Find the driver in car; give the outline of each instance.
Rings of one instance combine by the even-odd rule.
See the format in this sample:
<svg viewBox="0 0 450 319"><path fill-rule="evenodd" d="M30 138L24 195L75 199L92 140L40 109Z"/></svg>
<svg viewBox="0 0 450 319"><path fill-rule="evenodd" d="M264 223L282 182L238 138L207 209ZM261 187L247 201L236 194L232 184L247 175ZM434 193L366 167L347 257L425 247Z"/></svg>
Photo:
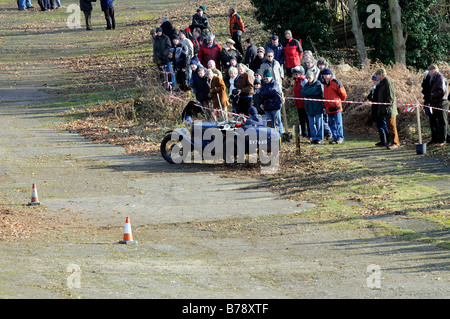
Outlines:
<svg viewBox="0 0 450 319"><path fill-rule="evenodd" d="M246 126L261 126L265 125L263 123L262 117L258 112L256 108L252 106L248 109L248 113L250 116L244 123L243 125Z"/></svg>

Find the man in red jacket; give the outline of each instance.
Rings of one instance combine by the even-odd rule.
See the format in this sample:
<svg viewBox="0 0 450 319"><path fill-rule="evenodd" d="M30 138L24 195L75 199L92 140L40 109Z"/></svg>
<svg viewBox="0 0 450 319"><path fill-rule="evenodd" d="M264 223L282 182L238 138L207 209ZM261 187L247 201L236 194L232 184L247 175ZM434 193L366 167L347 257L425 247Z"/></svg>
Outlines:
<svg viewBox="0 0 450 319"><path fill-rule="evenodd" d="M301 133L303 137L310 137L309 124L308 117L305 111L305 100L295 99L295 103L297 110L301 129ZM304 68L301 66L297 66L292 69L292 75L295 80L294 89L294 98L302 98L301 91L303 87L307 81L304 77Z"/></svg>
<svg viewBox="0 0 450 319"><path fill-rule="evenodd" d="M332 133L333 139L329 144L341 144L344 139L343 132L342 109L342 105L341 101L345 100L347 98L347 94L345 89L339 81L333 77L333 72L327 68L321 71L325 82L324 85L324 104L326 111L328 115L329 126ZM329 102L326 100L331 100L334 102Z"/></svg>
<svg viewBox="0 0 450 319"><path fill-rule="evenodd" d="M200 48L197 56L199 59L201 64L205 66L207 65L210 60L214 60L218 69L220 69L220 54L222 50L222 48L219 43L215 40L215 36L213 34L209 33L206 37L206 41L202 44Z"/></svg>
<svg viewBox="0 0 450 319"><path fill-rule="evenodd" d="M284 63L286 70L287 76L291 78L292 74L291 69L297 66L301 66L301 60L303 55L303 51L301 43L301 40L299 41L293 38L290 30L285 30L285 40L283 43L283 49L285 58Z"/></svg>

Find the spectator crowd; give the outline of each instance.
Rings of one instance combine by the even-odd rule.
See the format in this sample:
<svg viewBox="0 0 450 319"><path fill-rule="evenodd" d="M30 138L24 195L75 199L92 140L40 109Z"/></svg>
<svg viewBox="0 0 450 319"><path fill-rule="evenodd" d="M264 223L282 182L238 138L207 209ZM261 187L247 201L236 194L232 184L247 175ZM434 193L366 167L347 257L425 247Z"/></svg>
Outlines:
<svg viewBox="0 0 450 319"><path fill-rule="evenodd" d="M301 39L295 39L289 29L284 32L284 39L280 39L276 34L272 36L265 47L257 47L250 38L242 40L245 33L245 24L234 6L229 8L229 37L222 46L212 32L205 6L200 6L192 17L191 25L177 32L167 16L161 19L162 24L151 32L153 43L153 60L163 75L166 87L176 91L193 92L199 105L207 109L227 110L231 107L232 113L245 115L250 118L251 125L262 125L261 116L265 117L282 135L284 131L282 113L284 106L283 81L286 77L294 79L294 98L302 136L310 139L312 144L322 144L326 139L331 144L341 144L344 140L342 110L342 102L346 100L347 94L344 86L337 78L324 59L315 60L311 51L303 50ZM396 122L397 112L395 88L385 69L378 69L372 78L373 86L368 96L372 106L372 115L381 139L376 145L392 149L397 149L400 145ZM435 65L430 66L423 83L423 92L426 105L448 110L449 106L447 81ZM447 112L427 107L432 134L432 143L441 146L450 139L447 129Z"/></svg>

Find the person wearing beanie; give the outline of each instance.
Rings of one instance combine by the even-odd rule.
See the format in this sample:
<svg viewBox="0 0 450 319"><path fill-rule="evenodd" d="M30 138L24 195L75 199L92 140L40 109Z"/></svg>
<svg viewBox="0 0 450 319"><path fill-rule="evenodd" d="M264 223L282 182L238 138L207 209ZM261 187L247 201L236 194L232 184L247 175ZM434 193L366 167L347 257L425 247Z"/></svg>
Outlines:
<svg viewBox="0 0 450 319"><path fill-rule="evenodd" d="M332 135L333 140L329 144L341 144L344 140L343 129L342 110L343 110L341 101L345 101L347 97L346 91L343 85L334 76L333 72L330 69L326 68L321 71L324 79L324 104L328 118L328 124L330 128ZM328 102L328 100L332 100L334 102Z"/></svg>
<svg viewBox="0 0 450 319"><path fill-rule="evenodd" d="M378 131L380 140L375 146L383 147L389 146L390 142L389 138L389 131L386 123L386 119L384 117L380 117L378 111L378 104L371 104L372 111L371 113L372 119L375 123ZM367 98L371 102L376 102L375 95L374 95L376 87L379 82L377 77L374 73L371 78L372 82L373 82L372 89Z"/></svg>
<svg viewBox="0 0 450 319"><path fill-rule="evenodd" d="M272 78L272 74L271 74L270 70L267 69L263 71L263 78Z"/></svg>
<svg viewBox="0 0 450 319"><path fill-rule="evenodd" d="M244 126L264 126L262 117L258 112L257 108L256 108L252 106L252 107L249 108L248 113L250 117L245 121Z"/></svg>
<svg viewBox="0 0 450 319"><path fill-rule="evenodd" d="M304 69L301 65L296 67L292 68L292 74L295 81L294 88L294 97L298 99L295 100L295 105L297 110L301 131L301 136L308 138L310 137L310 131L308 117L305 111L305 102L301 93L302 88L303 88L307 81L304 77L305 74Z"/></svg>
<svg viewBox="0 0 450 319"><path fill-rule="evenodd" d="M376 102L383 103L389 103L387 104L377 104L377 117L385 117L390 137L390 144L386 147L391 150L398 148L400 144L399 138L397 130L396 117L398 113L396 102L396 93L394 85L391 79L388 77L385 69L381 68L376 71L376 75L379 83L376 87L374 94L374 98Z"/></svg>
<svg viewBox="0 0 450 319"><path fill-rule="evenodd" d="M424 96L424 104L430 106L441 109L448 110L449 108L449 99L448 84L447 80L442 73L440 73L438 68L435 64L428 66L428 72L422 83L422 92ZM446 142L450 142L450 135L448 132L448 112L427 107L426 106L425 111L428 116L431 130L431 141L427 144L433 144L439 147L443 146Z"/></svg>
<svg viewBox="0 0 450 319"><path fill-rule="evenodd" d="M323 59L319 59L317 62L317 67L319 71L318 80L323 84L325 83L324 80L322 72L325 68L328 68L328 63ZM335 76L334 73L332 73L333 77Z"/></svg>
<svg viewBox="0 0 450 319"><path fill-rule="evenodd" d="M266 69L263 73L263 84L259 93L260 98L266 115L266 118L271 120L272 127L278 129L279 133L281 134L285 133L281 119L282 99L282 90L280 84L275 81L271 74L270 70Z"/></svg>

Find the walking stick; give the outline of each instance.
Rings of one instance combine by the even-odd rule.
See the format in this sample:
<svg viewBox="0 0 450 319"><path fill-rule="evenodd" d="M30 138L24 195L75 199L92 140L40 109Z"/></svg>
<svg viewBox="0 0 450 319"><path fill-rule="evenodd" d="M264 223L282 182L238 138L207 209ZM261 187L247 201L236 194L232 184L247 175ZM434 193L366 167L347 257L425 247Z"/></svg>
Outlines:
<svg viewBox="0 0 450 319"><path fill-rule="evenodd" d="M224 120L228 121L228 115L226 112L224 116L224 111L221 103L219 93L216 93L217 95L218 102L221 110L222 116L226 119Z"/></svg>

